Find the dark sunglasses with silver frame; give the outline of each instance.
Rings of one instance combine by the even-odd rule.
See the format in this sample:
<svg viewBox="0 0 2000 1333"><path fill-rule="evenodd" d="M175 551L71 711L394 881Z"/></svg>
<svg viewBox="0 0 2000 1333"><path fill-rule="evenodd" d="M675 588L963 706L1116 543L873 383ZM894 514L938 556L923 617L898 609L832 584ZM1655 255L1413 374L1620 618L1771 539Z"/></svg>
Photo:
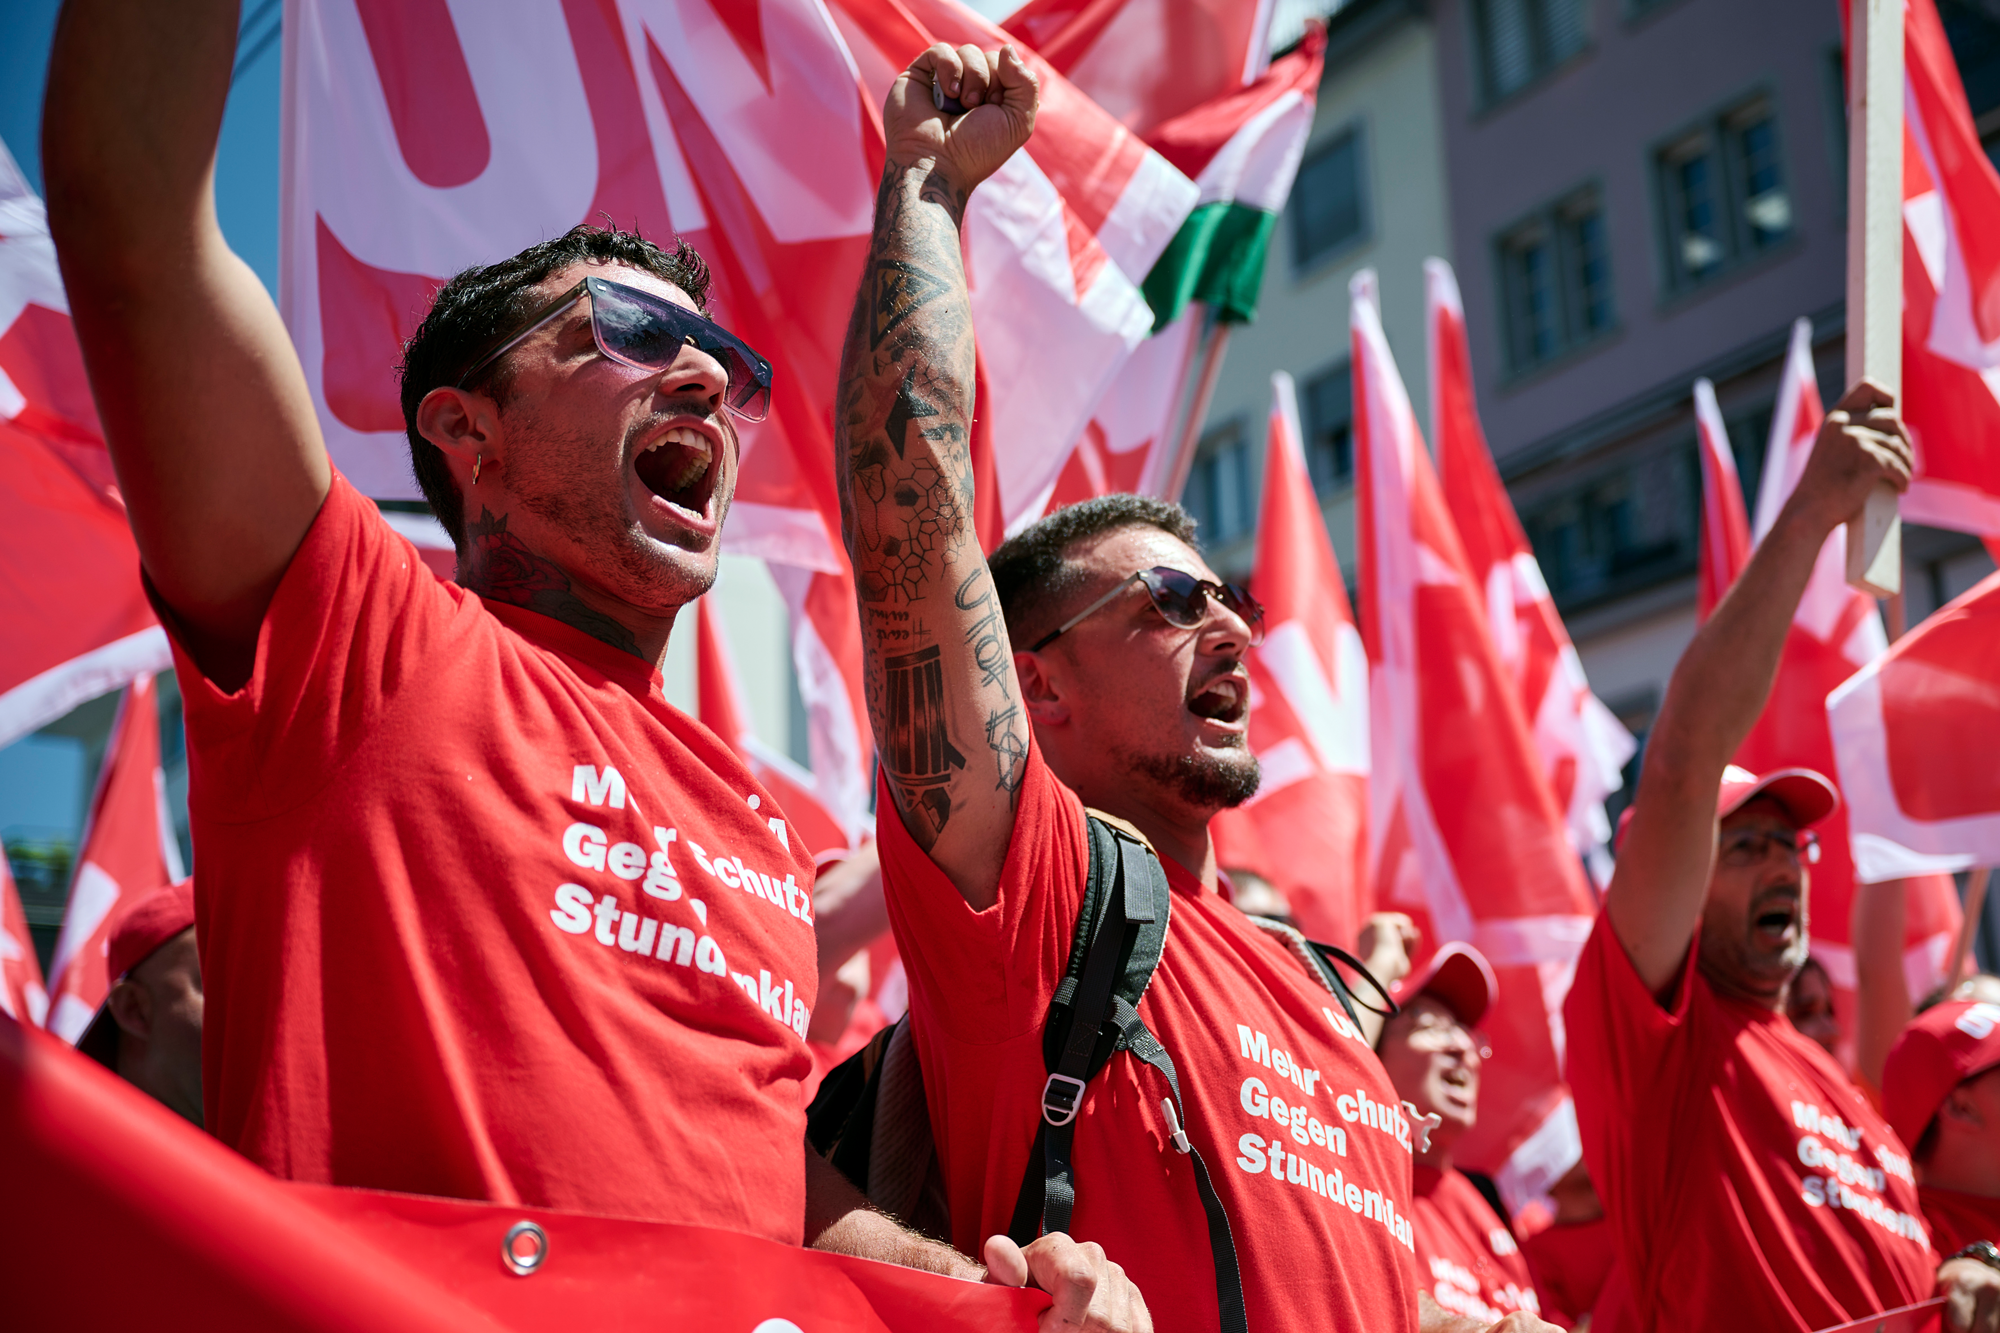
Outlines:
<svg viewBox="0 0 2000 1333"><path fill-rule="evenodd" d="M1207 617L1207 603L1211 598L1241 618L1250 630L1249 646L1260 645L1264 637L1264 609L1247 591L1237 585L1200 579L1182 570L1162 566L1136 571L1088 606L1032 645L1029 651L1039 651L1118 596L1128 584L1136 580L1144 587L1154 606L1169 623L1180 628L1197 628Z"/></svg>
<svg viewBox="0 0 2000 1333"><path fill-rule="evenodd" d="M717 359L729 378L723 404L735 415L749 422L762 421L769 411L772 376L771 364L736 336L704 316L651 293L592 275L530 314L516 330L504 336L470 365L454 386L464 390L488 371L502 356L587 295L590 301L592 333L599 351L608 359L642 370L660 372L671 366L683 346L693 346Z"/></svg>

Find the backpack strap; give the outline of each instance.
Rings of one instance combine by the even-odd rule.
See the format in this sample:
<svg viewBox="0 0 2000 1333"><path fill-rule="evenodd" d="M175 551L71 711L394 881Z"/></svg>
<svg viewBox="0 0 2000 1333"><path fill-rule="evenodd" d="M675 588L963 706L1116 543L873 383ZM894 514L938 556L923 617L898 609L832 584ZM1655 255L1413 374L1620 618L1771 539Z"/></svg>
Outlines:
<svg viewBox="0 0 2000 1333"><path fill-rule="evenodd" d="M1202 1158L1187 1137L1185 1108L1172 1059L1140 1018L1135 1006L1162 951L1172 901L1162 866L1144 837L1124 822L1089 813L1090 871L1069 964L1053 998L1045 1038L1045 1062L1050 1072L1042 1096L1042 1113L1008 1234L1024 1247L1044 1231L1069 1231L1076 1194L1070 1155L1076 1117L1087 1084L1117 1050L1126 1050L1164 1076L1172 1096L1162 1102L1174 1148L1190 1157L1208 1228L1222 1330L1226 1333L1248 1333L1239 1264L1228 1217Z"/></svg>

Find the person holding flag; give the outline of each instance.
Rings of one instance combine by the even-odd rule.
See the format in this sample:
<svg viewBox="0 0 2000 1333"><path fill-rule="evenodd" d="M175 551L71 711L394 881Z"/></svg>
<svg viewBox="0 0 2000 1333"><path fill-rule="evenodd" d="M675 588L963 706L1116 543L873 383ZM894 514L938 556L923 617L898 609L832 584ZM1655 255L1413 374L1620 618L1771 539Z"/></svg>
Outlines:
<svg viewBox="0 0 2000 1333"><path fill-rule="evenodd" d="M892 923L910 979L912 1025L957 1241L1022 1223L1032 1231L1067 1207L1070 1232L1105 1253L1145 1291L1161 1329L1466 1329L1418 1292L1410 1230L1412 1127L1380 1062L1316 974L1221 896L1209 820L1255 792L1260 771L1246 744L1250 691L1243 655L1262 638L1263 612L1243 590L1221 583L1193 546L1194 524L1177 505L1118 493L1040 519L983 559L977 540L970 449L976 358L960 231L972 190L1029 140L1038 90L1017 52L934 48L895 83L884 112L887 163L842 365L836 424L844 536L855 567L871 716L880 755L878 839ZM1087 804L1149 843L1164 868L1171 924L1135 1014L1171 1057L1116 1057L1067 1101L1045 1063L1044 1032L1087 889ZM1036 1209L1021 1190L1039 1120L1073 1128L1068 1199ZM1515 1333L1547 1327L1517 1314L1496 1326Z"/></svg>
<svg viewBox="0 0 2000 1333"><path fill-rule="evenodd" d="M771 365L703 313L707 267L686 244L664 249L629 233L579 228L444 283L405 353L401 398L415 470L459 552L458 584L441 582L330 463L296 352L264 289L225 244L211 199L215 151L235 46L235 5L86 0L66 6L56 30L43 123L50 227L153 602L172 636L186 703L204 1013L202 1109L215 1136L280 1177L713 1226L976 1278L984 1269L878 1215L804 1144L805 1040L818 974L808 904L814 863L741 760L661 695L661 667L678 613L711 586L738 470L737 419L758 420L769 403ZM1146 1314L1127 1283L1064 1236L1021 1250L1002 1239L986 1253L1009 1286L1033 1276L1056 1296L1043 1320L1143 1329Z"/></svg>
<svg viewBox="0 0 2000 1333"><path fill-rule="evenodd" d="M1587 1164L1612 1216L1640 1328L1729 1327L1814 1330L1914 1302L1938 1290L1951 1298L1949 1327L2000 1329L2000 1272L1963 1257L1939 1263L1929 1244L1905 1145L1832 1058L1793 1029L1782 1013L1784 992L1807 956L1809 832L1839 800L1827 779L1804 768L1754 775L1729 763L1767 701L1790 621L1828 533L1857 511L1876 484L1908 485L1911 450L1888 393L1864 380L1827 416L1798 484L1746 569L1679 659L1653 732L1613 878L1566 1002L1570 1078Z"/></svg>

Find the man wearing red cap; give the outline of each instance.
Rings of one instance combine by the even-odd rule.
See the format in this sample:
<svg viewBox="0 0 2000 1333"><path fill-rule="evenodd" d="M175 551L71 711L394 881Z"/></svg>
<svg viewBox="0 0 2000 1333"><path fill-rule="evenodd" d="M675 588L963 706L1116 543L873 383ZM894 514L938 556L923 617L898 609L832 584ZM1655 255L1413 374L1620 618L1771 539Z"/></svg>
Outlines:
<svg viewBox="0 0 2000 1333"><path fill-rule="evenodd" d="M1400 1098L1415 1108L1418 1120L1432 1119L1427 1137L1419 1132L1414 1161L1412 1220L1419 1280L1442 1310L1492 1323L1516 1311L1540 1312L1532 1278L1509 1230L1471 1180L1453 1167L1452 1149L1477 1121L1481 1066L1490 1053L1476 1028L1497 995L1497 982L1487 960L1470 945L1453 942L1438 949L1425 968L1400 987L1401 1010L1383 1026L1377 1050Z"/></svg>
<svg viewBox="0 0 2000 1333"><path fill-rule="evenodd" d="M1820 774L1793 768L1758 777L1728 763L1764 707L1794 612L1827 540L1881 482L1906 486L1911 450L1887 393L1864 381L1829 414L1797 487L1741 577L1680 658L1649 741L1635 805L1608 896L1567 998L1568 1068L1586 1160L1614 1220L1636 1327L1816 1330L1924 1299L1942 1285L1957 1296L1951 1327L2000 1328L2000 1274L1965 1259L1940 1267L1928 1243L1906 1150L1836 1062L1793 1028L1782 1013L1786 990L1807 955L1809 829L1833 811L1838 797Z"/></svg>
<svg viewBox="0 0 2000 1333"><path fill-rule="evenodd" d="M1906 1027L1888 1054L1883 1081L1884 1112L1903 1141L1911 1145L1921 1204L1936 1250L1947 1255L1984 1243L1983 1258L2000 1263L2000 1255L1991 1248L2000 1238L2000 1005L1955 1000L1931 1008Z"/></svg>
<svg viewBox="0 0 2000 1333"><path fill-rule="evenodd" d="M136 899L114 923L107 940L107 972L113 981L104 1003L77 1043L78 1049L197 1126L203 1125L201 1047L204 996L194 931L195 920L192 881L186 879Z"/></svg>

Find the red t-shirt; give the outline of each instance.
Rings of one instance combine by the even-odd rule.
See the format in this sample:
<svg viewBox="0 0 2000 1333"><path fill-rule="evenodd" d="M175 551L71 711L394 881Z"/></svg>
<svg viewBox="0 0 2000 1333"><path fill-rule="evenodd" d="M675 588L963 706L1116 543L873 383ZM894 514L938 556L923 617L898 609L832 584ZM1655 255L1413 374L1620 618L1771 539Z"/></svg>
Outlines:
<svg viewBox="0 0 2000 1333"><path fill-rule="evenodd" d="M1541 1303L1542 1318L1569 1329L1583 1316L1591 1313L1616 1261L1616 1240L1608 1214L1589 1222L1552 1225L1520 1242Z"/></svg>
<svg viewBox="0 0 2000 1333"><path fill-rule="evenodd" d="M1919 1197L1924 1214L1930 1226L1933 1250L1940 1256L1949 1257L1971 1242L1985 1240L2000 1243L2000 1197L1981 1196L1925 1186L1919 1188Z"/></svg>
<svg viewBox="0 0 2000 1333"><path fill-rule="evenodd" d="M1697 936L1669 1008L1648 992L1602 913L1582 954L1565 1009L1569 1042L1568 1072L1589 1170L1612 1217L1632 1286L1634 1328L1818 1329L1925 1298L1934 1286L1934 1267L1906 1149L1832 1058L1793 1028L1783 1014L1719 997L1696 967Z"/></svg>
<svg viewBox="0 0 2000 1333"><path fill-rule="evenodd" d="M1230 1217L1251 1327L1261 1330L1414 1330L1417 1288L1410 1216L1410 1129L1381 1063L1339 1012L1338 1002L1284 948L1171 860L1163 861L1174 896L1164 952L1138 1010L1175 1062L1193 1144L1202 1155ZM879 821L887 905L910 982L913 1021L958 1247L976 1254L985 1236L1007 1231L1028 1158L1046 1078L1041 1037L1052 992L1063 975L1088 875L1084 808L1031 747L997 905L976 914L894 817ZM1214 1329L1218 1316L1208 1233L1190 1159L1172 1147L1161 1100L1169 1095L1163 1077L1126 1052L1094 1078L1077 1117L1073 1153L1078 1192L1071 1234L1100 1244L1137 1284L1160 1331Z"/></svg>
<svg viewBox="0 0 2000 1333"><path fill-rule="evenodd" d="M261 627L249 684L227 696L206 680L176 640L189 737L199 934L205 985L204 1090L208 1128L280 1177L726 1227L797 1244L803 1228L803 1036L818 978L808 903L814 865L748 771L709 731L665 702L654 667L556 620L442 583L340 476L282 580Z"/></svg>
<svg viewBox="0 0 2000 1333"><path fill-rule="evenodd" d="M1461 1173L1418 1164L1414 1168L1412 1215L1418 1278L1443 1310L1493 1323L1518 1310L1539 1312L1539 1302L1529 1270L1511 1233L1470 1180Z"/></svg>

